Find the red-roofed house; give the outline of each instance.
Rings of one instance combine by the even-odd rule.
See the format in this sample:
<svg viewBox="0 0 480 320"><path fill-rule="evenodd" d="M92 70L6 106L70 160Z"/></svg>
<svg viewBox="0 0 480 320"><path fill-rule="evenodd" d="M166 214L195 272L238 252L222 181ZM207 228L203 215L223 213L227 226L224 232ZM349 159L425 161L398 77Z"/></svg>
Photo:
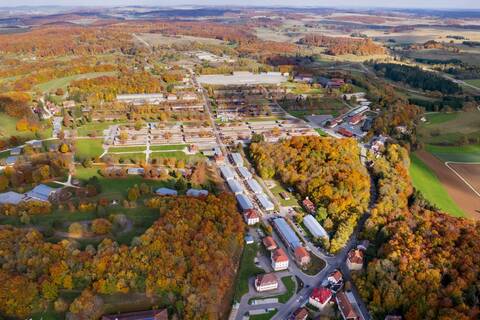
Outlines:
<svg viewBox="0 0 480 320"><path fill-rule="evenodd" d="M346 137L353 137L353 133L350 131L342 127L338 129L337 132L338 133Z"/></svg>
<svg viewBox="0 0 480 320"><path fill-rule="evenodd" d="M302 202L303 207L310 213L313 214L317 211L316 210L315 206L312 201L307 198L305 198Z"/></svg>
<svg viewBox="0 0 480 320"><path fill-rule="evenodd" d="M309 298L309 303L319 309L323 309L327 303L329 303L332 297L332 291L329 289L324 287L320 287L318 288L314 288Z"/></svg>
<svg viewBox="0 0 480 320"><path fill-rule="evenodd" d="M303 246L300 246L296 248L294 252L295 258L296 261L299 266L304 266L309 264L311 260L310 255L307 251Z"/></svg>
<svg viewBox="0 0 480 320"><path fill-rule="evenodd" d="M289 318L289 320L305 320L307 319L309 314L307 309L305 308L298 308Z"/></svg>
<svg viewBox="0 0 480 320"><path fill-rule="evenodd" d="M355 310L352 305L348 298L344 292L341 292L336 295L336 302L344 320L356 320L360 319L360 318Z"/></svg>
<svg viewBox="0 0 480 320"><path fill-rule="evenodd" d="M339 282L343 279L343 275L342 274L339 270L336 270L330 274L327 278L328 281L333 284L337 284Z"/></svg>
<svg viewBox="0 0 480 320"><path fill-rule="evenodd" d="M258 275L255 280L255 287L258 292L268 291L269 290L274 290L278 288L278 280L275 274L271 273L266 274Z"/></svg>
<svg viewBox="0 0 480 320"><path fill-rule="evenodd" d="M247 224L250 225L254 225L259 222L259 216L256 210L252 209L248 210L244 213L244 218Z"/></svg>
<svg viewBox="0 0 480 320"><path fill-rule="evenodd" d="M362 251L358 249L353 249L348 253L347 260L347 267L351 270L357 271L362 269L364 256L363 251Z"/></svg>
<svg viewBox="0 0 480 320"><path fill-rule="evenodd" d="M270 236L265 236L267 237L263 238L263 243L265 247L268 251L271 251L277 249L278 246L277 245L274 239Z"/></svg>
<svg viewBox="0 0 480 320"><path fill-rule="evenodd" d="M277 249L271 253L271 258L272 268L276 271L278 271L288 269L289 264L289 260L288 257L285 252L282 248Z"/></svg>
<svg viewBox="0 0 480 320"><path fill-rule="evenodd" d="M362 114L358 114L350 118L349 122L351 125L355 125L362 121L363 120L363 116Z"/></svg>

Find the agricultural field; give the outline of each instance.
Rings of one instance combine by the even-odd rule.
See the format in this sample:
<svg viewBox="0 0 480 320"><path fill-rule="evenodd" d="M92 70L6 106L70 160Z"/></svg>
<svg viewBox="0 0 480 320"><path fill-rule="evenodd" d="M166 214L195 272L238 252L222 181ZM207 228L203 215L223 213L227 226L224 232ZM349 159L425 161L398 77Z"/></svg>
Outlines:
<svg viewBox="0 0 480 320"><path fill-rule="evenodd" d="M418 58L434 59L443 60L454 59L458 59L465 63L480 66L480 49L473 49L460 45L456 45L461 49L459 53L454 53L450 51L438 49L430 49L414 51L407 52L408 57L413 59Z"/></svg>
<svg viewBox="0 0 480 320"><path fill-rule="evenodd" d="M436 174L418 157L414 154L411 154L411 160L410 173L414 187L421 192L428 201L442 210L454 216L464 217L465 213L458 206L450 196L445 188L439 180Z"/></svg>
<svg viewBox="0 0 480 320"><path fill-rule="evenodd" d="M427 115L427 122L419 126L417 131L419 139L426 144L443 145L458 145L458 142L463 136L480 137L480 111L471 111L469 112L461 112L446 114L431 114Z"/></svg>
<svg viewBox="0 0 480 320"><path fill-rule="evenodd" d="M191 44L195 42L210 45L220 45L225 44L225 42L217 39L199 37L183 35L177 36L168 36L157 33L143 33L138 35L138 38L154 46L161 45L179 45L177 44L186 45Z"/></svg>
<svg viewBox="0 0 480 320"><path fill-rule="evenodd" d="M476 87L479 87L480 89L480 79L472 79L470 80L465 80L465 82Z"/></svg>

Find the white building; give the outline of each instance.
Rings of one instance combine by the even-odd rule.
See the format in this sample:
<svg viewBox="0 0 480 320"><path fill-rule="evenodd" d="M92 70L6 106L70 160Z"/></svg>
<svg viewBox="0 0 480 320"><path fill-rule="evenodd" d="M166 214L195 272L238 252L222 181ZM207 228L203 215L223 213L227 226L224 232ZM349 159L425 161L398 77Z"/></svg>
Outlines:
<svg viewBox="0 0 480 320"><path fill-rule="evenodd" d="M256 195L257 199L264 210L268 211L272 211L274 210L274 206L273 204L268 198L265 194L261 193Z"/></svg>
<svg viewBox="0 0 480 320"><path fill-rule="evenodd" d="M282 248L279 248L271 252L271 264L274 271L279 271L288 269L289 265L289 261L288 257L285 252Z"/></svg>
<svg viewBox="0 0 480 320"><path fill-rule="evenodd" d="M266 274L258 275L255 280L255 289L259 292L274 290L278 288L278 280L275 274L271 273Z"/></svg>
<svg viewBox="0 0 480 320"><path fill-rule="evenodd" d="M312 215L306 215L303 220L303 222L305 226L310 232L313 236L315 238L329 238L328 234L325 230L319 223Z"/></svg>

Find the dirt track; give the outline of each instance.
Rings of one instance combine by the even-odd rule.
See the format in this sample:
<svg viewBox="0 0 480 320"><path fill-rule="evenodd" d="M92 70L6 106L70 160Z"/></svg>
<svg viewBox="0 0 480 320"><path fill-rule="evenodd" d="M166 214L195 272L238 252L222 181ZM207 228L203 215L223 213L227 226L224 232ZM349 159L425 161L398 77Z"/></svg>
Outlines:
<svg viewBox="0 0 480 320"><path fill-rule="evenodd" d="M416 153L419 158L428 165L437 176L451 197L465 213L476 220L480 220L480 198L451 170L441 161L431 154L424 151L420 151ZM473 186L479 186L480 184L478 172L480 171L480 165L475 167L474 173L469 173L473 170L467 168L466 171L458 171L458 165L455 165L455 170L459 173ZM461 168L460 170L465 170L465 168ZM475 172L477 173L475 178Z"/></svg>

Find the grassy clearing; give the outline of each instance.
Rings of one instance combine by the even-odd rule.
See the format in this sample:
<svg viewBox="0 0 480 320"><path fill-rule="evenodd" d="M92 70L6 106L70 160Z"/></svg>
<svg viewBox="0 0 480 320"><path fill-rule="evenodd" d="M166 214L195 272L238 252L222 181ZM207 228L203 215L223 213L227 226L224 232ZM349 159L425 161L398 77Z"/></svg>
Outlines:
<svg viewBox="0 0 480 320"><path fill-rule="evenodd" d="M282 186L277 182L276 186L270 189L270 190L279 200L282 206L298 206L298 204L297 200L294 195L290 193ZM289 200L285 200L280 194L280 193L285 192L290 198Z"/></svg>
<svg viewBox="0 0 480 320"><path fill-rule="evenodd" d="M124 122L118 122L107 121L103 122L100 122L88 123L77 128L77 132L79 136L87 136L88 134L97 133L101 136L103 130L108 129L109 126L114 125L118 125L127 124Z"/></svg>
<svg viewBox="0 0 480 320"><path fill-rule="evenodd" d="M146 150L146 146L126 146L122 147L110 147L108 150L109 153L124 152L141 152Z"/></svg>
<svg viewBox="0 0 480 320"><path fill-rule="evenodd" d="M77 139L76 142L76 150L75 155L78 159L93 158L100 156L103 152L103 148L102 145L103 143L101 139Z"/></svg>
<svg viewBox="0 0 480 320"><path fill-rule="evenodd" d="M35 139L35 134L29 131L17 131L16 128L16 124L19 119L13 118L2 112L0 112L0 138L7 138L11 136L18 136L24 138L31 139Z"/></svg>
<svg viewBox="0 0 480 320"><path fill-rule="evenodd" d="M439 124L447 122L453 120L457 117L458 117L458 113L432 113L426 115L427 122L426 126Z"/></svg>
<svg viewBox="0 0 480 320"><path fill-rule="evenodd" d="M410 173L414 187L422 193L427 200L442 210L454 216L461 217L465 216L465 214L450 197L436 175L426 164L413 154L411 154L411 160Z"/></svg>
<svg viewBox="0 0 480 320"><path fill-rule="evenodd" d="M173 150L182 150L189 145L183 144L179 144L177 145L163 145L151 146L150 149L152 151L156 151Z"/></svg>
<svg viewBox="0 0 480 320"><path fill-rule="evenodd" d="M437 157L444 161L467 162L480 162L480 144L473 144L475 145L457 146L443 146L427 145L425 149L429 152L433 154Z"/></svg>
<svg viewBox="0 0 480 320"><path fill-rule="evenodd" d="M192 155L188 155L181 151L153 151L150 156L150 158L176 158L176 159L188 161L189 160L193 161L202 159L205 157L201 154Z"/></svg>
<svg viewBox="0 0 480 320"><path fill-rule="evenodd" d="M116 72L90 72L92 73L79 74L61 78L54 79L50 81L43 83L37 85L36 88L44 92L48 92L56 89L61 88L65 90L70 83L75 80L83 79L87 79L94 78L102 76L112 76L116 74Z"/></svg>
<svg viewBox="0 0 480 320"><path fill-rule="evenodd" d="M257 267L254 262L254 259L257 254L260 245L257 243L253 243L255 244L245 245L241 258L238 272L237 273L237 277L235 283L235 291L234 300L239 302L242 296L248 292L248 279L264 272L261 268Z"/></svg>

